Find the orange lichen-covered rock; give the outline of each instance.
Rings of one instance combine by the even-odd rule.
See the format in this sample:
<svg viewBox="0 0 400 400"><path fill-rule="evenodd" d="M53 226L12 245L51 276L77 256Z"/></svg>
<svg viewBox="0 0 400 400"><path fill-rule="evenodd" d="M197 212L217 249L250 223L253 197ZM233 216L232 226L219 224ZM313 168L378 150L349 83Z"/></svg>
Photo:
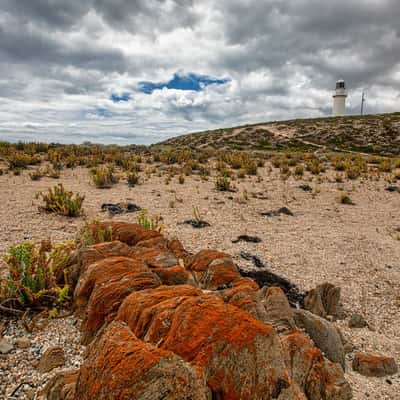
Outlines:
<svg viewBox="0 0 400 400"><path fill-rule="evenodd" d="M99 243L91 246L84 247L79 250L78 257L79 263L81 267L81 273L83 273L89 265L106 258L111 257L117 256L130 257L132 250L128 245L122 242L115 240L116 241Z"/></svg>
<svg viewBox="0 0 400 400"><path fill-rule="evenodd" d="M174 267L158 268L152 268L152 272L158 276L164 285L181 285L191 283L193 279L191 275L184 267L178 265Z"/></svg>
<svg viewBox="0 0 400 400"><path fill-rule="evenodd" d="M145 264L150 267L155 268L161 267L161 268L174 266L179 265L179 259L171 252L166 249L160 249L156 247L147 248L149 247L134 246L132 250L130 257L141 261Z"/></svg>
<svg viewBox="0 0 400 400"><path fill-rule="evenodd" d="M398 372L398 368L394 358L379 355L375 355L364 353L356 353L354 357L352 365L353 369L363 375L368 376L372 376L381 377L387 375L392 375Z"/></svg>
<svg viewBox="0 0 400 400"><path fill-rule="evenodd" d="M133 293L124 300L119 309L117 319L126 322L137 337L147 340L149 336L153 337L153 342L156 343L162 338L165 331L168 333L175 310L176 306L190 297L203 295L202 291L191 286L185 285L177 286L160 286L153 290L145 290ZM160 323L152 327L151 324L154 318L159 318Z"/></svg>
<svg viewBox="0 0 400 400"><path fill-rule="evenodd" d="M282 390L290 386L281 353L281 349L278 337L272 328L254 319L247 313L233 306L226 304L219 298L212 296L191 297L180 304L176 309L169 333L161 344L162 348L170 350L179 355L185 360L203 370L212 393L217 398L223 399L278 398Z"/></svg>
<svg viewBox="0 0 400 400"><path fill-rule="evenodd" d="M314 346L309 338L301 331L295 330L288 334L280 337L285 356L285 360L289 373L290 379L307 395L307 399L312 400L318 400L322 399L331 400L348 400L352 398L352 393L349 384L345 381L343 371L339 364L335 364L328 361L323 358L321 351Z"/></svg>
<svg viewBox="0 0 400 400"><path fill-rule="evenodd" d="M210 250L202 250L194 256L187 266L187 269L191 271L199 287L203 289L214 290L231 286L233 282L241 277L237 268L230 256L221 252Z"/></svg>
<svg viewBox="0 0 400 400"><path fill-rule="evenodd" d="M105 221L100 223L92 225L93 234L95 235L96 230L111 231L113 240L117 240L127 244L128 246L133 246L140 242L155 238L162 238L162 236L159 232L152 230L145 229L141 225L133 223L108 221Z"/></svg>
<svg viewBox="0 0 400 400"><path fill-rule="evenodd" d="M260 301L258 301L257 295L259 288L256 282L248 278L239 278L233 282L230 288L218 291L217 293L222 297L224 301L247 312L260 321L264 321L265 314L264 309Z"/></svg>
<svg viewBox="0 0 400 400"><path fill-rule="evenodd" d="M105 322L113 320L123 300L134 291L158 287L161 283L157 275L148 270L142 271L132 271L125 274L119 274L115 276L110 276L106 282L96 285L92 292L87 306L87 310L81 326L82 336L82 344L88 344Z"/></svg>
<svg viewBox="0 0 400 400"><path fill-rule="evenodd" d="M149 269L142 263L127 257L109 257L90 265L80 277L79 281L75 289L74 296L74 303L75 309L79 310L83 307L85 307L90 297L92 291L95 285L105 283L112 277L124 275L130 272L135 272L146 271Z"/></svg>
<svg viewBox="0 0 400 400"><path fill-rule="evenodd" d="M278 337L272 328L254 319L247 313L224 303L222 299L209 295L190 295L194 288L186 287L188 296L179 291L178 297L173 297L174 287L169 287L163 301L153 297L155 293L162 294L162 287L152 291L138 292L129 296L121 306L117 318L126 321L138 337L175 353L204 373L208 384L215 398L231 400L257 398L264 399L277 398L281 392L290 386L281 354L281 349Z"/></svg>
<svg viewBox="0 0 400 400"><path fill-rule="evenodd" d="M163 399L178 400L184 399L191 400L204 400L209 399L208 390L201 375L188 364L171 352L157 348L138 339L132 332L127 325L121 322L113 322L106 329L103 334L99 337L89 346L86 359L81 367L76 387L75 400L159 400Z"/></svg>

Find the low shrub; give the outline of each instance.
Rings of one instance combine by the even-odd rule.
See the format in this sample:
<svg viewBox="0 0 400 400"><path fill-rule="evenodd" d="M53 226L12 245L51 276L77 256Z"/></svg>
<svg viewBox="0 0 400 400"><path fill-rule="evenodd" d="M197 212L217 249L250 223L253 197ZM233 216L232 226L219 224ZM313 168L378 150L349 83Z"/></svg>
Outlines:
<svg viewBox="0 0 400 400"><path fill-rule="evenodd" d="M40 243L27 242L16 246L12 246L4 257L4 261L7 268L7 277L1 282L0 293L0 301L4 311L11 310L24 310L28 308L33 309L52 308L64 305L70 300L70 285L68 279L68 271L67 267L70 255L75 246L75 242L67 242L54 246L48 241L44 241Z"/></svg>
<svg viewBox="0 0 400 400"><path fill-rule="evenodd" d="M82 205L85 197L78 194L74 195L72 191L65 190L62 184L58 184L52 188L49 188L48 192L39 194L44 202L45 205L39 206L39 210L51 213L56 213L60 215L71 217L76 217L82 215Z"/></svg>
<svg viewBox="0 0 400 400"><path fill-rule="evenodd" d="M29 175L32 181L37 181L41 179L44 175L44 172L40 170L42 169L37 169L30 173L29 174Z"/></svg>
<svg viewBox="0 0 400 400"><path fill-rule="evenodd" d="M354 205L354 203L348 194L343 193L343 194L340 195L339 200L340 203L346 205Z"/></svg>
<svg viewBox="0 0 400 400"><path fill-rule="evenodd" d="M217 178L215 182L215 188L219 191L231 191L232 189L230 178L224 175Z"/></svg>
<svg viewBox="0 0 400 400"><path fill-rule="evenodd" d="M118 182L118 178L114 175L114 170L112 166L107 166L105 167L100 167L94 168L90 171L91 173L93 182L97 188L102 188L100 189L109 188L114 184Z"/></svg>
<svg viewBox="0 0 400 400"><path fill-rule="evenodd" d="M139 175L135 172L131 172L127 174L127 181L129 186L132 187L133 187L139 183Z"/></svg>

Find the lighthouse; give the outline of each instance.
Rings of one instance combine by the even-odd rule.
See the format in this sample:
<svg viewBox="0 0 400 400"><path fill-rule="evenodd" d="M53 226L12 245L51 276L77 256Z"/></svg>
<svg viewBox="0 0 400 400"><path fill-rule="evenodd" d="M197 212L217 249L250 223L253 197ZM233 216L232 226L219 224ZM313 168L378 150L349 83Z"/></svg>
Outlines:
<svg viewBox="0 0 400 400"><path fill-rule="evenodd" d="M344 80L341 79L336 82L336 88L335 93L333 96L333 116L341 116L345 114L345 106L347 94Z"/></svg>

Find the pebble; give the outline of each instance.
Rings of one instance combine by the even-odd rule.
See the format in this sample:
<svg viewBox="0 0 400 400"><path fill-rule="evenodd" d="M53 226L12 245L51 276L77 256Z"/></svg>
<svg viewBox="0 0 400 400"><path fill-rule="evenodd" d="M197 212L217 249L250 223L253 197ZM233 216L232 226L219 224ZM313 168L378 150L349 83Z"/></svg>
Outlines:
<svg viewBox="0 0 400 400"><path fill-rule="evenodd" d="M30 347L31 346L31 342L29 338L26 336L22 336L24 337L17 338L15 341L16 346L22 349L25 349Z"/></svg>
<svg viewBox="0 0 400 400"><path fill-rule="evenodd" d="M14 348L12 342L5 338L2 338L0 341L0 353L3 354L7 354L11 352Z"/></svg>

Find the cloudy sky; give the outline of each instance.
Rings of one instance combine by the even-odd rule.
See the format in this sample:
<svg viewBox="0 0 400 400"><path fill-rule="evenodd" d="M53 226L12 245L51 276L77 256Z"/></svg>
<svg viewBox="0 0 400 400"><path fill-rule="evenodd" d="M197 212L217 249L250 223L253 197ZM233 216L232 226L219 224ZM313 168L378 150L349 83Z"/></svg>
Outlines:
<svg viewBox="0 0 400 400"><path fill-rule="evenodd" d="M151 143L182 133L240 124L298 117L328 116L331 112L332 92L337 78L345 78L349 90L348 113L359 113L361 91L365 88L367 95L367 111L371 113L400 111L400 0L390 0L89 0L0 0L0 139L75 142L89 141L107 143Z"/></svg>

